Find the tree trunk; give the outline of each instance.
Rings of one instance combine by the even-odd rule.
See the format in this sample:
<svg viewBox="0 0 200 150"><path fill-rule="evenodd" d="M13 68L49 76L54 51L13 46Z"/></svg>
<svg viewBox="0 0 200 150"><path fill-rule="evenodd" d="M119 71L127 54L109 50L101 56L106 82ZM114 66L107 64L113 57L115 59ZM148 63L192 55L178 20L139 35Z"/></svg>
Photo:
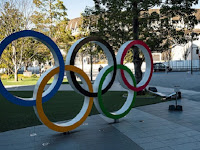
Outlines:
<svg viewBox="0 0 200 150"><path fill-rule="evenodd" d="M17 75L18 70L16 65L15 64L15 69L14 76L16 83L18 80L18 73Z"/></svg>
<svg viewBox="0 0 200 150"><path fill-rule="evenodd" d="M28 68L28 64L26 63L25 62L24 71L25 72L29 71L27 70Z"/></svg>
<svg viewBox="0 0 200 150"><path fill-rule="evenodd" d="M83 51L81 54L81 59L82 67L82 71L84 69L83 64L84 66L83 55Z"/></svg>
<svg viewBox="0 0 200 150"><path fill-rule="evenodd" d="M18 81L18 77L17 72L18 72L17 63L17 57L16 46L15 48L14 44L12 44L13 54L13 58L12 59L14 66L14 76L16 83Z"/></svg>
<svg viewBox="0 0 200 150"><path fill-rule="evenodd" d="M134 47L133 50L133 61L134 65L135 73L136 82L139 83L142 79L142 71L141 70L142 60L139 56L139 49L136 47Z"/></svg>
<svg viewBox="0 0 200 150"><path fill-rule="evenodd" d="M137 47L133 47L133 61L134 65L135 73L136 82L139 83L142 79L142 72L141 70L142 60L139 56L139 49ZM140 11L139 11L137 6L137 2L134 2L133 5L134 6L133 9L133 34L134 40L138 40L139 38L139 15Z"/></svg>

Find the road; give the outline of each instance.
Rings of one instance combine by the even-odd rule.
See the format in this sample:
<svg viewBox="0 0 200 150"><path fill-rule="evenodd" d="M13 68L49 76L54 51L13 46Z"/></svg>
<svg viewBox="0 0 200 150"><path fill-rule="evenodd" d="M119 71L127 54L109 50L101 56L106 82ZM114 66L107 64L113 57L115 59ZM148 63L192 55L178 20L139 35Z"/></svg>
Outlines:
<svg viewBox="0 0 200 150"><path fill-rule="evenodd" d="M154 72L151 80L149 84L150 85L159 86L163 87L174 88L174 86L180 86L180 89L190 90L200 92L200 72L194 72L191 76L190 72L171 72L167 73L163 72L156 72L155 74Z"/></svg>

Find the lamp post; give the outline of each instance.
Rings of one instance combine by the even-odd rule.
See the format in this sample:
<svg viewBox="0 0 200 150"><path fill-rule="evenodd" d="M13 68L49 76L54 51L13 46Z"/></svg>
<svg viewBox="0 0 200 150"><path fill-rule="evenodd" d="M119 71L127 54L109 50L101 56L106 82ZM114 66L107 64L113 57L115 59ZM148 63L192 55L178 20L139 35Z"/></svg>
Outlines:
<svg viewBox="0 0 200 150"><path fill-rule="evenodd" d="M193 52L192 54L193 48L193 38L195 33L193 31L191 34L191 74L193 74L192 60L192 58Z"/></svg>

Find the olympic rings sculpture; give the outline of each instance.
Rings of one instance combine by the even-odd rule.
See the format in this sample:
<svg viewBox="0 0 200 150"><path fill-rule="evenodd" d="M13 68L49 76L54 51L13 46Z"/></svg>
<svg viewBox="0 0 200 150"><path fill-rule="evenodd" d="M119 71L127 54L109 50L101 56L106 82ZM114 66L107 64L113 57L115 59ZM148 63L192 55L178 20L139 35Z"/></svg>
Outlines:
<svg viewBox="0 0 200 150"><path fill-rule="evenodd" d="M0 57L7 46L13 41L19 38L28 37L32 37L40 41L48 47L53 55L55 62L55 66L43 73L36 84L33 94L33 98L23 98L17 97L8 92L0 79L0 92L6 99L15 104L23 106L33 106L36 114L39 120L49 128L55 131L60 132L65 132L70 131L76 128L82 124L86 119L90 112L94 103L98 111L106 117L114 119L118 119L123 117L128 114L133 106L135 99L137 91L141 91L147 86L151 79L153 70L153 62L151 52L148 46L143 42L139 40L129 41L123 44L119 50L116 58L113 49L107 42L98 37L89 37L83 38L75 42L71 47L68 52L65 64L63 58L59 49L55 43L47 36L41 33L35 31L29 30L25 30L23 31L17 32L10 35L0 42ZM52 98L58 90L63 80L65 70L67 75L68 81L74 90L79 93L85 96L83 105L79 113L71 120L60 124L51 122L47 117L44 112L42 104ZM77 53L82 46L88 42L92 42L100 46L104 52L108 60L108 65L101 70L96 79L93 85L84 71L74 66L75 57ZM102 98L102 94L106 93L110 89L114 82L116 77L117 78L122 87L128 90L128 96L126 101L122 107L118 111L114 112L110 112L106 110L103 104ZM144 55L146 62L146 71L141 81L137 85L134 76L130 69L123 65L124 58L128 50L134 46L140 48ZM44 93L43 91L45 86L49 80L49 79L54 76L54 80L48 89ZM83 87L76 81L76 76L80 77L83 84Z"/></svg>

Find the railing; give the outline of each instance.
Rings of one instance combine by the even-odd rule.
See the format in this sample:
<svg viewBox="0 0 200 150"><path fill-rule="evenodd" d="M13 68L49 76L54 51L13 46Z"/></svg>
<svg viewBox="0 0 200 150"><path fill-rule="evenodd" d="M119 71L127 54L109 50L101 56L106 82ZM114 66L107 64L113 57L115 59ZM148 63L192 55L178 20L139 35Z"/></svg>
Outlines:
<svg viewBox="0 0 200 150"><path fill-rule="evenodd" d="M166 62L164 63L168 66L169 64L170 68L172 68L172 71L191 71L191 60L180 60L176 61L172 61ZM200 60L192 60L192 70L195 71L200 71Z"/></svg>

